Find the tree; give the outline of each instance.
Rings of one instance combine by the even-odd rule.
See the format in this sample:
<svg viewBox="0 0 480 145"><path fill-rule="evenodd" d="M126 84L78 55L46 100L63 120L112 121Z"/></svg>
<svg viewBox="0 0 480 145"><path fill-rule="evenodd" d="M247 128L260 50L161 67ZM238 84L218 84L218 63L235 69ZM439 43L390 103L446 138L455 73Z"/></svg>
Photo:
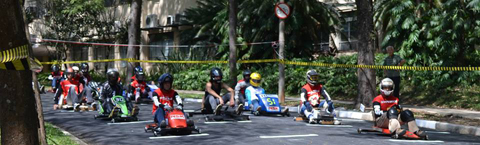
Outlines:
<svg viewBox="0 0 480 145"><path fill-rule="evenodd" d="M287 38L285 50L286 58L299 57L308 58L318 50L312 45L320 40L320 33L329 34L336 31L336 26L339 26L341 20L337 11L332 5L327 4L313 0L291 0L287 2L292 8L292 13L285 22L285 38ZM278 0L265 0L261 1L253 0L238 0L238 6L237 39L237 43L251 42L274 41L278 41L279 25L279 20L274 14L274 5ZM183 32L184 40L195 40L186 42L195 44L197 42L212 42L218 44L223 44L227 42L228 34L228 4L226 1L210 0L199 0L197 8L191 8L186 10L186 17L189 23L194 24L199 26ZM269 45L255 45L251 46L243 46L237 48L238 54L238 58L243 59L277 58L277 50L272 49ZM220 46L218 50L218 58L226 58L225 54L228 50L224 47Z"/></svg>
<svg viewBox="0 0 480 145"><path fill-rule="evenodd" d="M140 24L141 14L142 0L132 0L131 7L131 11L129 16L128 25L129 25L128 30L128 45L129 45L127 49L128 50L127 54L127 58L131 58L138 59L139 49L139 47L135 47L132 45L138 45L140 42ZM134 64L130 63L127 66L126 85L130 84L130 78L133 76L133 72ZM134 65L138 67L138 63Z"/></svg>
<svg viewBox="0 0 480 145"><path fill-rule="evenodd" d="M237 1L235 0L229 0L229 39L230 55L229 59L230 77L230 83L231 85L235 85L237 80L237 72L236 63L237 59L236 42L236 33L237 13Z"/></svg>
<svg viewBox="0 0 480 145"><path fill-rule="evenodd" d="M0 87L0 109L4 111L0 116L1 136L1 144L32 144L34 145L39 144L38 133L36 130L38 129L38 121L34 97L32 87L32 73L27 67L24 71L6 70L0 70L0 85L4 87ZM0 2L0 8L5 11L0 14L3 19L0 23L0 27L9 29L3 29L0 33L0 51L4 51L12 48L29 44L25 31L25 25L21 8L18 0L5 0ZM31 53L31 48L29 47Z"/></svg>
<svg viewBox="0 0 480 145"><path fill-rule="evenodd" d="M374 65L375 62L373 34L373 9L371 0L356 0L357 10L357 14L359 33L359 43L357 63L359 65ZM366 68L358 68L357 72L358 78L358 91L357 98L355 102L357 108L359 108L360 104L363 104L367 106L372 106L372 100L376 93L376 89L375 85L376 83L375 70Z"/></svg>

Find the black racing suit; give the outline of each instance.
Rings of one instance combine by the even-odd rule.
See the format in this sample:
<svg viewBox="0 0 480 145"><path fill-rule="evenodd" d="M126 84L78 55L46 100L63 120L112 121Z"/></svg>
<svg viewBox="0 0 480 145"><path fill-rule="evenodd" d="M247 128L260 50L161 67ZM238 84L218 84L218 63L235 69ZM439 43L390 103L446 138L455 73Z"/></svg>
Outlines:
<svg viewBox="0 0 480 145"><path fill-rule="evenodd" d="M107 82L106 82L102 85L103 87L100 98L102 101L102 106L104 109L104 114L110 114L113 108L113 105L111 99L114 96L122 95L125 99L126 98L123 94L124 89L123 88L120 84L111 84ZM128 100L127 103L128 105L129 103L129 101ZM130 109L130 105L129 105L129 109Z"/></svg>

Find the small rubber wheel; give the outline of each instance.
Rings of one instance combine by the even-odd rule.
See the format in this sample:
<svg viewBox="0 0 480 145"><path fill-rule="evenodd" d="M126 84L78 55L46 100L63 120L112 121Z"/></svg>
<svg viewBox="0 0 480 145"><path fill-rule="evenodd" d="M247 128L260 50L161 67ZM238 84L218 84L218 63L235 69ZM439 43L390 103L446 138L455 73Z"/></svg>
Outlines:
<svg viewBox="0 0 480 145"><path fill-rule="evenodd" d="M250 120L250 116L247 116L246 119L249 120Z"/></svg>
<svg viewBox="0 0 480 145"><path fill-rule="evenodd" d="M116 121L117 120L113 119L112 118L111 123L115 123Z"/></svg>
<svg viewBox="0 0 480 145"><path fill-rule="evenodd" d="M362 130L363 129L358 128L357 130L358 134L361 134Z"/></svg>
<svg viewBox="0 0 480 145"><path fill-rule="evenodd" d="M427 134L424 139L425 140L429 140L429 138Z"/></svg>
<svg viewBox="0 0 480 145"><path fill-rule="evenodd" d="M200 134L202 133L201 129L197 129L197 133Z"/></svg>
<svg viewBox="0 0 480 145"><path fill-rule="evenodd" d="M393 136L392 134L392 138L396 139L400 139L399 138L398 134L394 134Z"/></svg>
<svg viewBox="0 0 480 145"><path fill-rule="evenodd" d="M97 115L94 115L94 119L97 119Z"/></svg>
<svg viewBox="0 0 480 145"><path fill-rule="evenodd" d="M158 134L157 131L153 131L153 134L155 137L159 135Z"/></svg>
<svg viewBox="0 0 480 145"><path fill-rule="evenodd" d="M148 132L148 128L146 127L144 127L144 131L147 132Z"/></svg>

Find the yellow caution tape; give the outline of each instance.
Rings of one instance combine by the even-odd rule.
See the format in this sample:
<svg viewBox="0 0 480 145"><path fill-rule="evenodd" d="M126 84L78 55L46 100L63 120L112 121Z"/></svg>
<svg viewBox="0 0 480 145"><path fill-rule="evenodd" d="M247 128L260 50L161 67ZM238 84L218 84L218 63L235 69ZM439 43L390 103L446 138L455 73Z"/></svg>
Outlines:
<svg viewBox="0 0 480 145"><path fill-rule="evenodd" d="M29 53L28 52L28 45L23 45L11 49L5 50L0 52L0 63L11 62L17 60L23 59L28 57Z"/></svg>
<svg viewBox="0 0 480 145"><path fill-rule="evenodd" d="M343 64L335 64L312 62L303 62L291 61L280 59L266 59L262 60L240 60L236 63L279 63L291 65L308 66L324 67L345 68L366 68L371 69L394 70L407 70L428 71L480 71L480 67L428 67L406 66L391 66L369 65ZM103 62L125 61L129 62L150 63L160 63L183 64L227 64L229 61L215 61L211 60L201 61L188 61L166 60L138 60L130 58L131 59L109 59L101 60L79 61L53 62L42 62L42 64L51 64L66 63L68 64L77 63L94 62L92 63ZM0 65L0 68L2 68L2 65Z"/></svg>

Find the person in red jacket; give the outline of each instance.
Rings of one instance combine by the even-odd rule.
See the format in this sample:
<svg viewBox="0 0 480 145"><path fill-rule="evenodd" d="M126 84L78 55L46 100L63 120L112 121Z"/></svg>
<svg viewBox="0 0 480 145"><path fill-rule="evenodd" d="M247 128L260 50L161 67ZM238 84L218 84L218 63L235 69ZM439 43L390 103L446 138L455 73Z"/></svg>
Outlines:
<svg viewBox="0 0 480 145"><path fill-rule="evenodd" d="M374 112L373 113L375 120L375 126L382 128L388 128L392 134L396 134L399 136L406 136L406 130L402 129L401 125L406 123L408 126L408 130L413 133L422 138L426 136L425 132L420 130L417 125L415 121L414 114L409 110L402 110L401 106L398 104L399 100L396 96L393 95L394 83L390 78L386 78L381 81L380 85L380 90L381 94L374 98L373 103Z"/></svg>
<svg viewBox="0 0 480 145"><path fill-rule="evenodd" d="M334 124L340 124L340 121L336 118L336 114L334 108L334 106L332 100L330 96L327 92L325 88L326 87L319 83L319 74L314 70L311 70L307 71L306 76L307 83L301 88L301 92L300 96L301 102L300 106L301 106L300 114L304 115L309 119L309 123L315 123L313 112L313 107L321 107L326 108L327 113L331 113L334 117ZM326 100L320 101L320 97L322 97Z"/></svg>
<svg viewBox="0 0 480 145"><path fill-rule="evenodd" d="M151 99L152 97L152 93L150 89L147 85L145 80L145 76L143 72L137 72L137 74L135 74L135 80L130 84L129 89L129 95L131 100L135 100L136 103L140 103L141 102L140 98L147 98Z"/></svg>
<svg viewBox="0 0 480 145"><path fill-rule="evenodd" d="M158 86L159 88L154 91L153 96L152 98L154 102L152 108L152 114L154 114L154 122L158 125L164 121L165 119L165 111L172 111L174 106L173 106L175 101L177 103L176 108L183 111L183 106L181 97L180 97L176 91L172 89L173 80L173 76L168 73L166 73L159 77L158 82Z"/></svg>
<svg viewBox="0 0 480 145"><path fill-rule="evenodd" d="M59 104L63 104L65 102L60 102L64 100L62 98L60 101L59 97L62 95L74 103L75 103L74 108L78 107L79 106L77 98L77 96L79 93L79 81L75 79L76 74L75 73L72 68L68 68L66 72L67 78L67 80L62 81L60 84L60 86L57 91L55 95L54 101L55 103L53 107L54 111L55 110L58 108Z"/></svg>

